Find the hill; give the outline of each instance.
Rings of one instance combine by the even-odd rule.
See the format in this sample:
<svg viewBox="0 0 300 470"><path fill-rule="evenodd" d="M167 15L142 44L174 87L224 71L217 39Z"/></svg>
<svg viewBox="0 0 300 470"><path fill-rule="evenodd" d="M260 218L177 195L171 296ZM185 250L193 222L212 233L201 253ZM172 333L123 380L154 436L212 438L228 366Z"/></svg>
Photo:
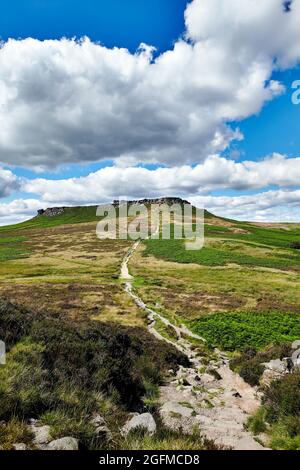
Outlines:
<svg viewBox="0 0 300 470"><path fill-rule="evenodd" d="M27 426L29 419L36 418L40 424L49 425L54 438L72 434L86 448L151 448L198 449L210 447L197 435L190 437L174 432L174 424L182 423L177 411L173 411L172 432L161 419L161 401L167 392L163 385L172 386L169 380L178 381L178 388L167 393L178 394L177 408L186 414L193 407L190 418L193 423L201 418L201 408L212 410L207 415L222 427L222 415L232 394L225 379L215 379L224 374L214 348L220 349L235 357L231 367L252 385L258 384L263 374L261 363L289 354L291 342L300 338L300 239L299 224L256 224L225 219L205 211L205 247L199 251L185 251L184 240L145 240L134 248L131 240L99 240L96 236L96 206L81 207L49 208L29 221L0 229L0 336L7 342L7 366L0 369L0 445L8 448L23 439L30 448L32 441ZM153 413L158 424L158 431L152 439L137 434L126 440L118 433L131 411L146 411ZM272 445L278 449L278 433L281 428L281 446L297 446L297 442L279 413L269 425ZM113 444L107 441L107 436L97 437L90 420L96 414L102 414L113 435ZM131 276L127 281L120 279L121 266L125 258L128 263ZM205 389L210 373L214 374L216 396ZM288 409L284 415L296 420L300 411ZM142 307L144 302L156 316L154 322L148 318L149 312ZM184 377L176 376L179 365L184 372ZM237 414L243 401L235 402ZM133 289L134 297L129 296L128 284ZM175 376L168 377L168 369L173 369ZM200 385L193 381L199 373ZM267 404L263 416L270 411ZM191 400L187 405L184 395ZM230 373L226 364L225 373Z"/></svg>

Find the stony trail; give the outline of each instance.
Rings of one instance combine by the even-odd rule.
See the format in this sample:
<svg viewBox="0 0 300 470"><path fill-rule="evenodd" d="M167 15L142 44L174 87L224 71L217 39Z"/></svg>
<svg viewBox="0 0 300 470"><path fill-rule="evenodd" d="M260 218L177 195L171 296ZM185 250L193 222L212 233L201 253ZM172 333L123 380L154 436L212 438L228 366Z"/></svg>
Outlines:
<svg viewBox="0 0 300 470"><path fill-rule="evenodd" d="M125 291L134 301L138 307L147 313L149 321L148 329L150 333L160 340L170 343L189 358L191 366L187 368L180 367L178 373L172 376L165 386L161 387L160 402L160 414L165 425L173 429L181 429L187 433L191 433L195 428L200 430L202 436L213 441L219 445L229 447L235 450L265 450L244 427L248 417L260 407L260 399L256 390L249 385L237 374L230 370L227 356L216 349L209 364L202 362L203 358L194 351L193 345L189 338L204 341L204 339L194 334L184 325L179 326L173 324L166 318L147 306L139 296L134 292L133 285L134 278L130 275L128 265L140 243L138 240L125 256L122 264L120 277L124 284ZM155 327L158 319L166 325L175 329L178 340L171 341L160 334Z"/></svg>

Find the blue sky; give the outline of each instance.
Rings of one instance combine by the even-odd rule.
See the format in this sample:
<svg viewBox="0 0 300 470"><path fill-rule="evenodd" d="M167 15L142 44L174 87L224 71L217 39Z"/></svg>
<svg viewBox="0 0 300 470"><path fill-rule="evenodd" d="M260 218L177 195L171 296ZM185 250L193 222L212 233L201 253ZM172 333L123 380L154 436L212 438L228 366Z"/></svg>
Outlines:
<svg viewBox="0 0 300 470"><path fill-rule="evenodd" d="M0 37L4 42L11 38L25 38L30 37L42 40L89 36L94 41L99 41L108 48L119 47L125 47L134 53L142 41L157 48L157 54L172 48L174 41L184 32L184 12L188 2L184 0L46 0L2 0L1 5L0 28ZM46 171L40 172L40 176L50 177L55 180L62 177L83 176L95 170L111 164L111 162L104 162L99 164L66 166L53 172ZM15 172L18 176L35 177L35 173L22 168L17 168Z"/></svg>
<svg viewBox="0 0 300 470"><path fill-rule="evenodd" d="M239 124L242 131L246 138L238 147L242 153L242 159L258 159L276 152L284 153L292 157L298 156L300 148L300 134L299 130L300 118L300 107L292 104L291 97L293 91L291 87L292 83L300 78L300 68L297 67L293 70L275 73L272 77L280 80L286 86L286 93L272 102L268 103L258 115L253 116Z"/></svg>
<svg viewBox="0 0 300 470"><path fill-rule="evenodd" d="M161 51L169 49L174 41L184 30L184 11L187 4L186 0L50 0L1 0L0 34L3 40L10 38L21 38L32 37L40 39L52 39L64 37L81 37L87 35L94 41L101 41L106 47L126 47L134 52L142 41L153 45Z"/></svg>
<svg viewBox="0 0 300 470"><path fill-rule="evenodd" d="M300 0L293 0L290 13L284 12L282 0L266 0L266 11L257 0L257 19L249 16L250 0L241 0L241 11L235 12L233 0L172 0L29 0L2 0L1 5L0 34L3 44L0 50L0 84L2 79L4 100L2 106L0 86L0 122L3 111L3 139L0 143L0 224L23 219L33 215L37 206L101 202L115 196L142 196L174 192L227 215L239 218L296 220L299 216L298 209L300 139L299 126L300 107L291 103L291 84L300 78L300 52L294 44L300 44L297 27ZM92 196L91 181L96 185L111 185L115 189L95 190L95 201ZM136 52L141 42L154 47L155 51ZM234 209L238 200L248 205L245 211ZM157 169L170 170L167 183ZM89 38L88 43L80 44L76 41L85 36ZM220 54L220 65L214 63L214 54ZM133 173L137 179L136 189L132 188ZM181 181L181 173L187 174L188 182ZM241 26L232 34L232 24ZM70 185L68 192L58 190ZM129 53L122 53L121 48L127 48ZM254 167L251 162L263 163ZM128 116L122 114L128 107Z"/></svg>
<svg viewBox="0 0 300 470"><path fill-rule="evenodd" d="M88 36L94 41L99 41L107 47L125 47L134 53L141 42L156 46L158 54L171 48L174 42L185 31L184 20L184 12L188 2L184 0L84 0L26 0L2 0L1 5L0 30L0 38L5 41L10 38L23 38L32 37L42 40ZM259 114L241 122L237 122L245 136L245 141L233 147L241 152L241 159L259 159L275 152L285 153L291 156L297 156L300 152L300 134L299 130L300 116L300 109L291 103L291 84L300 77L300 67L283 73L279 72L273 75L285 84L287 91L283 96L272 102L267 104ZM98 164L64 169L58 173L45 172L42 174L56 178L87 174L97 168L101 168L104 164ZM18 174L33 175L19 169Z"/></svg>

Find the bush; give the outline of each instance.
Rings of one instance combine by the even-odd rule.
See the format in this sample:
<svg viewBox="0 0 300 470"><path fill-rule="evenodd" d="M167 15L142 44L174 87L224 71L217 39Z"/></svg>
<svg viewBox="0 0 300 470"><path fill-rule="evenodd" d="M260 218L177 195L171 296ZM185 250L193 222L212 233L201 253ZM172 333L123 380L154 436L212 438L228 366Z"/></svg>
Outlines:
<svg viewBox="0 0 300 470"><path fill-rule="evenodd" d="M281 418L278 422L274 423L270 429L269 433L271 438L270 445L271 449L288 450L300 450L300 440L299 417L289 416L285 418Z"/></svg>
<svg viewBox="0 0 300 470"><path fill-rule="evenodd" d="M8 351L11 347L11 346L15 344L25 335L27 335L31 327L32 322L33 318L33 314L29 311L21 307L15 306L10 303L0 299L0 339L5 342Z"/></svg>
<svg viewBox="0 0 300 470"><path fill-rule="evenodd" d="M50 376L47 372L43 370L43 347L38 344L32 343L28 341L15 345L7 355L7 362L6 366L0 368L0 419L9 419L15 415L22 419L28 417L36 417L43 411L45 406L49 401L51 389L50 384Z"/></svg>
<svg viewBox="0 0 300 470"><path fill-rule="evenodd" d="M58 318L36 317L31 313L8 304L0 303L0 330L9 345L6 367L0 368L0 419L10 421L13 416L20 421L35 418L50 422L56 436L60 436L66 432L79 438L85 447L101 446L89 424L92 414L101 412L101 404L107 400L113 400L119 411L139 411L144 409L144 397L148 406L152 406L157 397L157 387L162 384L164 374L169 368L178 369L178 363L188 367L189 362L185 355L179 352L172 346L156 339L145 329L126 327L115 324L102 324L98 322L74 323Z"/></svg>
<svg viewBox="0 0 300 470"><path fill-rule="evenodd" d="M254 435L258 435L267 431L267 426L265 422L265 417L266 413L264 408L260 407L258 411L252 416L248 419L247 424L247 429L251 431Z"/></svg>
<svg viewBox="0 0 300 470"><path fill-rule="evenodd" d="M260 384L259 383L261 377L264 370L264 366L261 366L263 365L257 363L255 359L251 359L253 360L250 360L241 367L240 371L240 375L245 381L246 382L252 386L256 386Z"/></svg>
<svg viewBox="0 0 300 470"><path fill-rule="evenodd" d="M296 417L300 414L300 372L298 371L294 373L286 375L280 380L273 382L269 388L265 391L264 400L267 412L266 417L269 422L277 422L280 418L289 416Z"/></svg>
<svg viewBox="0 0 300 470"><path fill-rule="evenodd" d="M29 431L28 426L23 422L15 418L13 418L6 423L4 422L0 422L0 445L3 450L11 450L14 443L19 443L21 442L27 444L31 443L33 437Z"/></svg>
<svg viewBox="0 0 300 470"><path fill-rule="evenodd" d="M300 436L300 417L299 415L297 416L288 416L285 421L285 424L289 434L289 436L293 438L298 436L299 438Z"/></svg>
<svg viewBox="0 0 300 470"><path fill-rule="evenodd" d="M292 350L290 344L276 344L269 347L262 351L258 352L252 348L247 348L244 352L239 355L235 357L230 361L230 365L231 369L235 371L241 375L244 379L244 380L252 385L259 385L259 382L264 370L262 363L268 362L274 359L283 358L291 356Z"/></svg>

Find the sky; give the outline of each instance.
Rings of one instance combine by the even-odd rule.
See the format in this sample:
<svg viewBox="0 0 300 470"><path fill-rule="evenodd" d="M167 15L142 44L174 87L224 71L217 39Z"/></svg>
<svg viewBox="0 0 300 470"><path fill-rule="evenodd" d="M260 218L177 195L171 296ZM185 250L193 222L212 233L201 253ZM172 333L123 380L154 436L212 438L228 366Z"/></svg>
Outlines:
<svg viewBox="0 0 300 470"><path fill-rule="evenodd" d="M97 204L121 197L134 198L169 196L180 196L219 215L242 220L300 222L300 89L300 0L163 0L1 0L0 25L0 226L28 219L39 209L51 206Z"/></svg>

